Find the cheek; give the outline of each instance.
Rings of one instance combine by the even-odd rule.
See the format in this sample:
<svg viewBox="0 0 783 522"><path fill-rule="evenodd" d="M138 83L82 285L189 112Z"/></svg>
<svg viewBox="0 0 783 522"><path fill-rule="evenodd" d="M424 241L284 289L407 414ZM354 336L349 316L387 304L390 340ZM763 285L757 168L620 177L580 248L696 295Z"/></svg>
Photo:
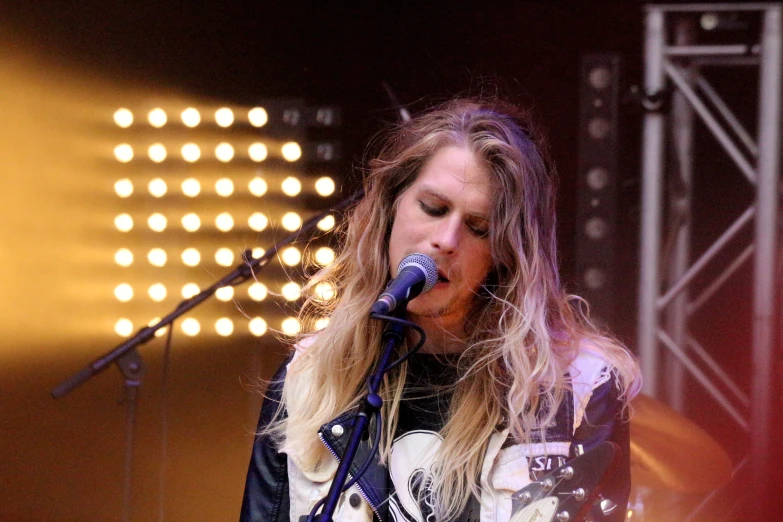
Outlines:
<svg viewBox="0 0 783 522"><path fill-rule="evenodd" d="M392 276L396 277L396 270L406 251L406 243L407 231L405 225L405 220L404 216L397 214L390 233L388 251L391 268Z"/></svg>
<svg viewBox="0 0 783 522"><path fill-rule="evenodd" d="M411 215L411 207L409 194L405 193L400 200L397 207L389 238L389 255L394 271L396 271L396 266L403 258L407 248L407 245L412 238L413 231L410 225L413 220Z"/></svg>
<svg viewBox="0 0 783 522"><path fill-rule="evenodd" d="M491 254L488 245L483 244L468 247L469 256L464 260L468 271L468 277L475 288L484 281L489 273L492 265Z"/></svg>

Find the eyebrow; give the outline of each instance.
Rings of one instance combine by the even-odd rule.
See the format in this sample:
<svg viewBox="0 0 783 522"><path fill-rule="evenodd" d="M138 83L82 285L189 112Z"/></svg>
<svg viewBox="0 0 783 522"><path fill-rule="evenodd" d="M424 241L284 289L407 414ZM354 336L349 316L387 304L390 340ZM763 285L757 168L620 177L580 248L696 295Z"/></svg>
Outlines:
<svg viewBox="0 0 783 522"><path fill-rule="evenodd" d="M423 193L430 196L440 200L440 201L449 205L450 207L453 203L452 200L440 192L436 189L430 186L426 185L421 185L419 189L421 194ZM490 221L489 216L481 213L467 211L466 215L473 219L476 219L488 222Z"/></svg>

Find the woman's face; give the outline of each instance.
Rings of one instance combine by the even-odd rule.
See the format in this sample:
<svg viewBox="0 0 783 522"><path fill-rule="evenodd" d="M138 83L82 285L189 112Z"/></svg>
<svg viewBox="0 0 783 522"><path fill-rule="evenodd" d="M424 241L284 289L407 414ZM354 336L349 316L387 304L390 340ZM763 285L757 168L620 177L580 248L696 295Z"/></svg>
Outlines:
<svg viewBox="0 0 783 522"><path fill-rule="evenodd" d="M468 148L448 146L437 151L423 167L410 187L400 196L389 242L389 253L392 277L396 277L398 265L403 258L412 253L426 254L435 260L439 273L438 283L429 291L409 302L407 309L409 318L415 322L419 319L435 319L450 331L462 328L473 298L491 269L491 255L489 237L489 220L493 191L489 172L486 166L480 164Z"/></svg>

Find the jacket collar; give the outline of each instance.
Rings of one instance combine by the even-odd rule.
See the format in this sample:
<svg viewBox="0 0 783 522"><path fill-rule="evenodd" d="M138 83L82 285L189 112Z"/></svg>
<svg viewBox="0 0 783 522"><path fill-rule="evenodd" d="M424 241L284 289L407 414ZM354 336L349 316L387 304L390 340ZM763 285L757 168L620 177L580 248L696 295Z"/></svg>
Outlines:
<svg viewBox="0 0 783 522"><path fill-rule="evenodd" d="M382 522L388 520L388 498L390 494L389 477L387 467L381 464L379 455L376 451L366 472L357 480L357 487L378 517ZM320 439L338 461L341 455L343 455L349 438L355 412L351 411L339 416L321 427L319 434ZM350 475L354 477L371 453L369 438L362 441L357 451L356 456L350 468Z"/></svg>

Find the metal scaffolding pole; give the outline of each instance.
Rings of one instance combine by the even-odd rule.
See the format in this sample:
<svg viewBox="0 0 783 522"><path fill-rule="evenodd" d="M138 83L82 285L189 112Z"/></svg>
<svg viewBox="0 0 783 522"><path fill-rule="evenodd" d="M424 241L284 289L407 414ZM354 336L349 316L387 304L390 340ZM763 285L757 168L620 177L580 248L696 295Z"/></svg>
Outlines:
<svg viewBox="0 0 783 522"><path fill-rule="evenodd" d="M756 252L754 268L753 375L751 421L751 472L759 484L758 499L763 502L773 495L771 464L769 460L772 450L773 391L775 387L774 371L775 363L774 344L776 241L779 192L779 180L781 85L781 6L765 10L761 40L761 57L759 87L759 120L758 133L759 149L756 200L757 216L755 224L755 236Z"/></svg>
<svg viewBox="0 0 783 522"><path fill-rule="evenodd" d="M760 517L770 513L771 499L775 496L772 463L775 377L773 373L781 354L776 353L775 337L776 305L783 301L775 282L780 252L777 242L780 191L781 64L781 5L777 3L727 3L723 4L666 4L646 6L644 106L648 111L644 118L642 153L642 207L640 257L638 345L645 383L644 392L656 396L666 376L669 400L679 407L684 400L682 383L669 381L671 364L661 364L664 355L682 365L749 437L748 465L755 485L747 491ZM691 142L697 132L692 123L697 117L720 145L738 171L754 188L755 196L750 207L695 261L690 258L690 238L699 228L695 222L691 229L690 214L677 221L674 217L691 203L690 182L691 165L698 166L698 158L692 158ZM688 326L696 311L708 309L710 298L752 255L753 261L752 346L747 347L753 372L748 393L738 388L731 376L731 371L719 366L693 336ZM741 68L736 81L747 82L747 68L758 68L758 103L755 140L731 110L731 99L724 101L700 71L700 66ZM688 32L696 14L728 15L752 12L761 19L758 43L749 42L747 33L737 42L703 45ZM747 243L740 254L704 289L691 291L691 285L707 264L713 262L730 241ZM667 151L680 167L669 186L682 191L682 198L675 193L663 198ZM664 260L661 254L663 202L670 217ZM672 93L671 113L668 121L664 112L667 89ZM665 141L667 124L671 124L669 150Z"/></svg>
<svg viewBox="0 0 783 522"><path fill-rule="evenodd" d="M663 175L664 119L660 103L655 106L654 101L659 100L664 88L663 49L665 37L664 12L654 6L650 6L647 12L645 38L645 58L646 62L644 88L647 99L651 100L644 121L642 149L642 206L640 256L639 322L638 347L644 382L642 391L653 397L657 396L659 351L656 336L658 325L658 312L656 304L659 290L659 265L662 179Z"/></svg>
<svg viewBox="0 0 783 522"><path fill-rule="evenodd" d="M670 129L671 133L671 146L674 152L676 172L672 175L671 187L668 194L668 206L671 211L668 218L669 243L673 248L663 250L669 254L663 261L668 267L668 281L676 281L682 278L688 268L690 257L692 211L693 145L693 111L682 93L674 92L672 96ZM669 352L664 371L667 376L666 383L666 398L675 410L683 412L685 404L685 366ZM665 325L673 340L681 347L685 344L687 337L687 320L688 290L679 293L665 312ZM685 18L676 21L673 28L676 46L691 45L695 43L695 24L693 19ZM696 66L691 64L686 73L686 81L692 85L698 76Z"/></svg>

